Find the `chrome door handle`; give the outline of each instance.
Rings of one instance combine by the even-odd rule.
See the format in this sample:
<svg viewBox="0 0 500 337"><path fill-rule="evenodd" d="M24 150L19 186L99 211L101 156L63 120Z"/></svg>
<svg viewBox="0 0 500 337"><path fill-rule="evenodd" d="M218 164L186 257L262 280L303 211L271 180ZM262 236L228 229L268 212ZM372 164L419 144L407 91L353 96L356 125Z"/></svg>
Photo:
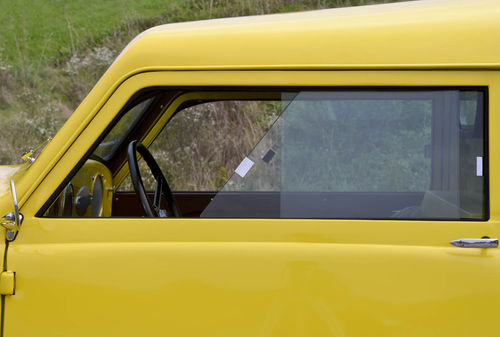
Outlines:
<svg viewBox="0 0 500 337"><path fill-rule="evenodd" d="M497 248L498 246L498 239L484 238L479 239L475 238L462 238L464 239L459 239L451 241L450 244L457 247L466 248Z"/></svg>

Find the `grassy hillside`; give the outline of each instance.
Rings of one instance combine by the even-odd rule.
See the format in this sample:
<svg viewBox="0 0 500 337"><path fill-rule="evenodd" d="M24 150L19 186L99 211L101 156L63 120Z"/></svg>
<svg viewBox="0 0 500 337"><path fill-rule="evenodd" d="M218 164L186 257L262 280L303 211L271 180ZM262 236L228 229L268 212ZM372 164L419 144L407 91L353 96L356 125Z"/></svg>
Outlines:
<svg viewBox="0 0 500 337"><path fill-rule="evenodd" d="M122 23L135 20L153 17L168 11L172 3L176 3L177 0L166 1L162 0L113 0L99 1L77 0L67 1L53 0L34 1L30 0L0 1L0 41L4 48L3 53L4 59L8 64L20 66L32 65L37 66L41 63L69 55L85 43L99 42L93 40L107 33L111 33Z"/></svg>
<svg viewBox="0 0 500 337"><path fill-rule="evenodd" d="M20 154L51 136L69 116L124 46L136 35L145 29L158 24L223 17L286 12L399 1L395 0L183 0L37 0L0 0L0 87L0 117L2 121L2 131L0 135L0 164L19 162Z"/></svg>

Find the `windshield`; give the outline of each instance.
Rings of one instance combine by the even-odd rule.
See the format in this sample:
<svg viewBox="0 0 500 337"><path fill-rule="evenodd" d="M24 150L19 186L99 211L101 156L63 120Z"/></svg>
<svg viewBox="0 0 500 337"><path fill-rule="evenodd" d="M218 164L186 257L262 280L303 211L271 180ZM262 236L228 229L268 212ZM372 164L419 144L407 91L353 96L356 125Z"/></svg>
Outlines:
<svg viewBox="0 0 500 337"><path fill-rule="evenodd" d="M101 159L108 160L120 146L122 142L138 122L144 113L154 101L155 97L151 97L135 105L126 111L124 115L119 120L115 126L111 131L99 145L93 154Z"/></svg>

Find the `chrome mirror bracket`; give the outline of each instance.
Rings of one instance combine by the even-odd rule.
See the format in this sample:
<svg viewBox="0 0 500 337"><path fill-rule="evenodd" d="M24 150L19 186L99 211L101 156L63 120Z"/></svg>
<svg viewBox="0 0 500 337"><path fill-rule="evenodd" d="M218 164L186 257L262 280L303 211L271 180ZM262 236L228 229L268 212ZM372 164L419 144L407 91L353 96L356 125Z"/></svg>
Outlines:
<svg viewBox="0 0 500 337"><path fill-rule="evenodd" d="M14 181L12 180L10 181L11 187L11 191L14 209L14 212L9 213L2 218L0 223L6 230L6 238L8 241L12 241L15 239L20 228L23 220L23 215L19 211L17 196Z"/></svg>

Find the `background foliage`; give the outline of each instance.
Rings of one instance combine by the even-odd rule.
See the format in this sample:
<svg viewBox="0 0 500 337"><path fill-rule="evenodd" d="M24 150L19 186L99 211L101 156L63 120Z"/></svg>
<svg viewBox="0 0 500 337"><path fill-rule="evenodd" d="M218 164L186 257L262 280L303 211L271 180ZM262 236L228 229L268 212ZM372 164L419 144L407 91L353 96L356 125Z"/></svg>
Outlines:
<svg viewBox="0 0 500 337"><path fill-rule="evenodd" d="M51 136L70 115L125 45L137 34L154 25L176 22L235 16L274 13L391 2L400 0L186 0L68 0L2 0L0 4L0 91L0 117L2 121L2 130L0 134L0 165L19 162L20 154Z"/></svg>

